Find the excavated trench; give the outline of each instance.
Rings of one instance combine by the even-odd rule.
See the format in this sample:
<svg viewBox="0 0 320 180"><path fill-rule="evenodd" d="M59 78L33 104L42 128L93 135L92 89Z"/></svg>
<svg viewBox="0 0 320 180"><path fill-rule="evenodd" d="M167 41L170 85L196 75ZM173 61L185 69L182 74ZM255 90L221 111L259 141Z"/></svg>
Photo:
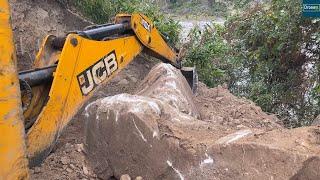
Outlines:
<svg viewBox="0 0 320 180"><path fill-rule="evenodd" d="M131 64L106 86L101 88L88 103L87 110L83 108L62 134L54 151L41 166L31 169L31 179L107 179L111 177L119 178L123 174L128 174L134 178L141 175L144 179L273 179L319 179L320 128L316 126L288 130L278 124L279 120L275 116L266 114L251 101L233 96L227 89L220 87L210 89L200 83L197 95L193 96L182 75L169 65L158 65L147 75L156 62L140 57ZM32 62L42 38L48 34L60 35L69 30L80 29L88 25L86 21L71 13L55 1L10 0L12 12L12 19L17 50L19 69L28 69L32 66Z"/></svg>

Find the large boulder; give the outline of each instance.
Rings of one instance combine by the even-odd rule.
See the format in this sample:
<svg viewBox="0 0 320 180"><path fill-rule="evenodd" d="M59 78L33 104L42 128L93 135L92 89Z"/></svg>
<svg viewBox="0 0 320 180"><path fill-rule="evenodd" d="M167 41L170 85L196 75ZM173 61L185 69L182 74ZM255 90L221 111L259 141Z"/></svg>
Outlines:
<svg viewBox="0 0 320 180"><path fill-rule="evenodd" d="M140 85L135 95L122 94L97 100L86 107L85 114L87 118L86 123L86 139L85 148L90 164L100 178L105 179L112 177L120 178L121 174L127 174L133 177L141 176L145 179L241 179L286 179L300 177L304 177L306 171L313 173L311 177L319 177L316 170L310 170L308 164L315 164L320 152L319 141L319 129L315 127L287 130L278 125L267 115L252 105L247 106L245 102L235 100L235 104L241 102L241 106L250 107L248 111L253 112L253 116L246 115L246 108L236 108L225 111L232 114L230 121L236 120L245 122L243 126L235 126L210 120L203 111L198 99L195 104L191 90L179 70L167 64L161 64L152 69L150 73ZM249 120L256 117L258 113L261 118L261 124L256 120ZM205 107L211 107L210 103Z"/></svg>

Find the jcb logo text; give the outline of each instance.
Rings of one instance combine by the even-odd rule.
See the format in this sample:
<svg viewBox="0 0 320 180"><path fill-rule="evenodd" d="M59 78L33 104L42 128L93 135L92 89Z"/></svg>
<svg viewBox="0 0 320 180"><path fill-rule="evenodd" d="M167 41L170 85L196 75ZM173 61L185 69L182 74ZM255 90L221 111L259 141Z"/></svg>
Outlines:
<svg viewBox="0 0 320 180"><path fill-rule="evenodd" d="M115 51L113 51L106 56L101 59L96 63L77 76L78 81L81 91L83 95L87 95L106 79L114 73L118 68L118 66Z"/></svg>

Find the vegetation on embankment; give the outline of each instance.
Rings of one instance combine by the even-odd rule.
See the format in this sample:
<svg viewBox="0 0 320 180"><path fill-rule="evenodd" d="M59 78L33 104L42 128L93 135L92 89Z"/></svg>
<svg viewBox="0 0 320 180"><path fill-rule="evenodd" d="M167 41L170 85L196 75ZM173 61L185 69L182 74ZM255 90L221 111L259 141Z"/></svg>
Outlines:
<svg viewBox="0 0 320 180"><path fill-rule="evenodd" d="M115 15L119 13L142 13L149 17L155 24L158 29L168 41L172 45L176 44L179 40L180 27L179 23L163 13L158 5L151 0L143 0L145 1L137 0L115 0L111 1L107 0L70 0L72 4L76 7L86 16L96 23L103 23L110 22Z"/></svg>
<svg viewBox="0 0 320 180"><path fill-rule="evenodd" d="M320 20L303 18L301 15L301 4L300 0L274 0L268 3L261 3L252 6L245 11L240 11L232 16L228 17L225 27L209 27L203 32L199 32L195 30L191 37L200 37L192 40L189 51L186 58L188 65L193 65L197 66L201 80L211 87L226 83L231 91L235 94L249 98L258 104L264 111L277 114L283 121L287 127L295 127L309 125L316 117L320 112L320 61L319 57L320 53Z"/></svg>

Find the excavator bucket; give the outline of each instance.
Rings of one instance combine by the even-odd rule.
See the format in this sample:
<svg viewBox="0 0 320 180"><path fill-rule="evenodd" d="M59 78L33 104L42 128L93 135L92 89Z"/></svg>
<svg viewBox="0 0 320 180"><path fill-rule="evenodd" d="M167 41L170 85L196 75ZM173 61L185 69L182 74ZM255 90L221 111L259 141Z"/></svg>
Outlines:
<svg viewBox="0 0 320 180"><path fill-rule="evenodd" d="M186 79L188 83L192 90L193 94L196 94L198 85L198 75L195 67L183 67L182 66L181 71L183 75Z"/></svg>

